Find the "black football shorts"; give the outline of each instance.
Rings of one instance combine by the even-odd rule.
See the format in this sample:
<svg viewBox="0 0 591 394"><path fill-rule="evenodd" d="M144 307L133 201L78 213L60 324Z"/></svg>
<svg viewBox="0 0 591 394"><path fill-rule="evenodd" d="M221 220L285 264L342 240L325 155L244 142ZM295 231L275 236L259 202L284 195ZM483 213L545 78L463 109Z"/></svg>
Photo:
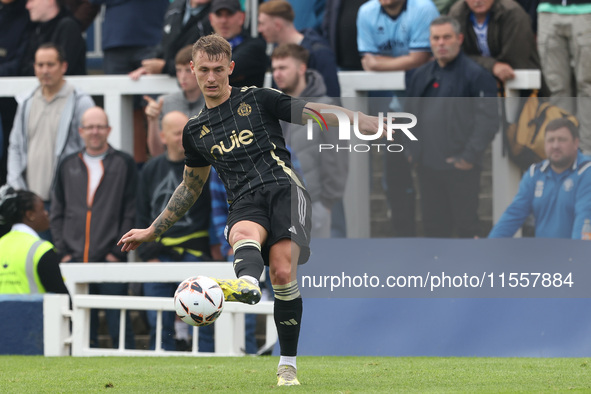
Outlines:
<svg viewBox="0 0 591 394"><path fill-rule="evenodd" d="M258 188L248 194L241 196L230 205L225 235L227 239L233 225L244 220L250 221L260 224L268 233L267 239L262 248L262 254L266 265L269 265L269 250L272 245L283 239L292 239L300 248L300 253L298 264L303 264L308 261L310 255L311 211L311 202L309 194L306 190L294 185L273 185Z"/></svg>

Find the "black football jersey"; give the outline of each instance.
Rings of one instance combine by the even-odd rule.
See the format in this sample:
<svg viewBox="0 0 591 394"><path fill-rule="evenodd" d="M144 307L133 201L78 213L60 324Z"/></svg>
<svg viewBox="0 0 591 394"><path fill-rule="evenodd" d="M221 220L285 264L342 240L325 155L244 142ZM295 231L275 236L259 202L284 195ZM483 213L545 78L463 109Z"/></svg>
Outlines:
<svg viewBox="0 0 591 394"><path fill-rule="evenodd" d="M302 113L306 102L284 94L274 89L250 87L238 88L233 87L229 99L220 105L210 109L205 106L198 115L190 119L183 132L183 143L185 150L185 164L189 167L203 167L211 164L217 171L226 188L228 200L232 201L242 195L266 184L287 185L295 183L302 186L301 181L293 170L289 151L286 146L279 120L295 123L302 123Z"/></svg>

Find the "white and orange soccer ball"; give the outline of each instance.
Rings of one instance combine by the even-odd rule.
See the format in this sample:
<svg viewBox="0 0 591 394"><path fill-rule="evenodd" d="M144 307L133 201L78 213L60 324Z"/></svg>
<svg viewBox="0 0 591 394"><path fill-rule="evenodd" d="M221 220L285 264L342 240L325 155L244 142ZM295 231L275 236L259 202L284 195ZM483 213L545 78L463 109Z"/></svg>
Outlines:
<svg viewBox="0 0 591 394"><path fill-rule="evenodd" d="M178 287L175 293L174 302L176 312L182 321L193 326L205 326L213 323L219 317L222 312L224 304L224 296L223 291L219 285L211 278L203 276L196 276L184 280Z"/></svg>

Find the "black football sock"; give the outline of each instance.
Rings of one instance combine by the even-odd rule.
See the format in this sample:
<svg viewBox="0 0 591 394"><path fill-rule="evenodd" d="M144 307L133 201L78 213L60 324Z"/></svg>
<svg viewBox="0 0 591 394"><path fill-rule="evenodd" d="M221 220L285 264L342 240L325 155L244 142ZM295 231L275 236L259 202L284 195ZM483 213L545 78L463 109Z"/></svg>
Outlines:
<svg viewBox="0 0 591 394"><path fill-rule="evenodd" d="M262 274L264 267L264 261L261 252L261 246L257 241L251 240L242 240L234 243L234 270L238 278L245 276L250 276L254 278L258 281Z"/></svg>
<svg viewBox="0 0 591 394"><path fill-rule="evenodd" d="M303 310L303 304L302 299L299 295L299 290L297 290L297 282L294 281L287 285L274 285L273 288L275 292L274 307L274 318L278 334L280 346L280 356L297 356L297 350ZM298 297L286 300L279 298L284 298L283 294L291 294L292 297L296 293ZM289 295L285 298L291 298Z"/></svg>

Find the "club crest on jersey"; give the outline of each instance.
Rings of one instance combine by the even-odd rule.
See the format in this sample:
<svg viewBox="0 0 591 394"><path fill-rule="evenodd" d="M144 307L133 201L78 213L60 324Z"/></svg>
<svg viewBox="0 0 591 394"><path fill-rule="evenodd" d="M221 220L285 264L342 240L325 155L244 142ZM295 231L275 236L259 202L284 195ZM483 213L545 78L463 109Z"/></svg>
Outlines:
<svg viewBox="0 0 591 394"><path fill-rule="evenodd" d="M234 129L231 134L228 142L223 141L215 145L209 150L214 159L217 159L216 154L222 155L242 146L250 145L254 140L254 135L252 131L246 129L241 131L237 134Z"/></svg>
<svg viewBox="0 0 591 394"><path fill-rule="evenodd" d="M203 124L202 129L200 134L200 138L203 138L205 135L210 133L210 130L204 125Z"/></svg>
<svg viewBox="0 0 591 394"><path fill-rule="evenodd" d="M534 195L537 199L538 198L542 197L543 193L544 185L544 181L540 180L539 179L536 183L535 188Z"/></svg>
<svg viewBox="0 0 591 394"><path fill-rule="evenodd" d="M242 116L246 116L250 115L252 111L252 107L249 104L242 102L239 106L237 111L238 115Z"/></svg>

